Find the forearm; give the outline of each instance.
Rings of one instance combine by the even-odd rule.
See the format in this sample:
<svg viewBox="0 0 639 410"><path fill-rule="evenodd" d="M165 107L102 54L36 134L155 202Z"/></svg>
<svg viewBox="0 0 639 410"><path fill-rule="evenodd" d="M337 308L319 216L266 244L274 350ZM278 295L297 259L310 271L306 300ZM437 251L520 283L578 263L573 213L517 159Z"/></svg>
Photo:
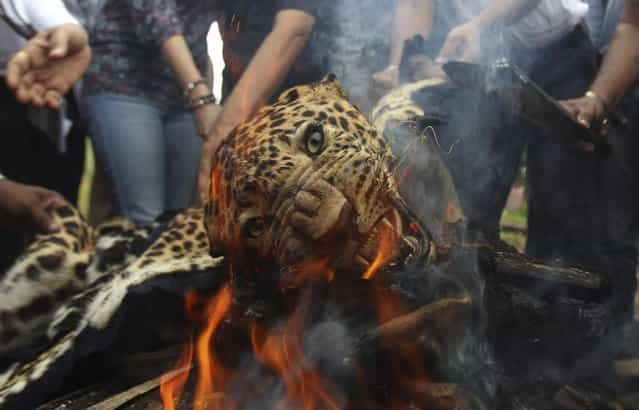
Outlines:
<svg viewBox="0 0 639 410"><path fill-rule="evenodd" d="M483 30L488 30L500 26L508 26L515 23L538 5L541 0L491 0L489 3L473 21Z"/></svg>
<svg viewBox="0 0 639 410"><path fill-rule="evenodd" d="M399 65L400 63L405 41L421 34L425 39L429 36L432 29L433 15L433 4L432 0L397 0L393 20L392 26L391 49L389 59L389 65Z"/></svg>
<svg viewBox="0 0 639 410"><path fill-rule="evenodd" d="M627 6L623 17L611 42L599 72L590 89L605 100L608 108L612 108L639 79L639 6Z"/></svg>
<svg viewBox="0 0 639 410"><path fill-rule="evenodd" d="M176 75L183 89L190 83L203 78L202 74L196 64L189 49L188 45L182 35L174 35L166 40L162 46L162 52L163 56L170 66Z"/></svg>
<svg viewBox="0 0 639 410"><path fill-rule="evenodd" d="M312 31L314 20L311 16L301 17L302 21L301 28L294 28L284 25L280 26L276 21L274 28L264 40L224 105L223 110L214 126L223 136L237 124L248 119L262 106L266 103L281 84L305 46ZM295 13L306 14L299 11L286 11L286 13Z"/></svg>

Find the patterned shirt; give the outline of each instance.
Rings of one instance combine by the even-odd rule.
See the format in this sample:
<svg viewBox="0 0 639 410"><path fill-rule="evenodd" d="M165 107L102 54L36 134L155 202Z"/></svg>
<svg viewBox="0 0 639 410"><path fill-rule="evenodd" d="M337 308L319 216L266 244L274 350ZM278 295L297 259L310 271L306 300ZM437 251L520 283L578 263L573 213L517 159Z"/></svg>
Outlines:
<svg viewBox="0 0 639 410"><path fill-rule="evenodd" d="M217 0L108 0L90 35L93 52L93 58L84 82L84 95L93 95L97 93L114 93L145 98L165 106L174 107L181 106L185 103L179 81L161 52L162 44L171 37L178 34L184 36L200 72L205 75L207 65L207 53L206 36L212 23L222 16Z"/></svg>

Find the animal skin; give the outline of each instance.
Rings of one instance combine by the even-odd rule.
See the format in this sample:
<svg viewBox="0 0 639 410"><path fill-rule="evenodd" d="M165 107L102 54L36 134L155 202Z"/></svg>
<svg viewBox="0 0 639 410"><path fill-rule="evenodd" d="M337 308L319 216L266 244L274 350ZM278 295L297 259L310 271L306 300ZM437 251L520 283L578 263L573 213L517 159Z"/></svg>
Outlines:
<svg viewBox="0 0 639 410"><path fill-rule="evenodd" d="M296 87L286 91L272 105L264 107L249 121L236 127L219 149L211 177L211 197L204 209L189 209L179 214L157 236L121 220L112 221L92 230L74 209L65 208L57 212L64 229L59 234L39 236L10 271L1 290L10 294L13 289L25 289L13 296L15 303L3 316L1 334L15 337L13 347L22 347L43 340L35 357L23 362L17 362L0 376L0 407L27 408L36 403L41 394L55 389L61 378L53 376L65 373L77 358L104 346L113 337L117 314L122 308L125 297L150 287L164 277L188 282L190 272L215 273L222 264L225 256L232 261L234 270L250 270L266 266L290 267L305 261L322 259L335 269L361 272L372 264L384 230L391 234L390 258L423 249L428 239L416 226L399 193L395 173L396 159L382 136L348 100L335 78L329 76L319 83ZM20 308L32 311L31 322L20 324ZM49 302L46 306L36 303L43 297ZM35 269L42 273L31 277L28 273ZM28 286L39 290L29 295Z"/></svg>

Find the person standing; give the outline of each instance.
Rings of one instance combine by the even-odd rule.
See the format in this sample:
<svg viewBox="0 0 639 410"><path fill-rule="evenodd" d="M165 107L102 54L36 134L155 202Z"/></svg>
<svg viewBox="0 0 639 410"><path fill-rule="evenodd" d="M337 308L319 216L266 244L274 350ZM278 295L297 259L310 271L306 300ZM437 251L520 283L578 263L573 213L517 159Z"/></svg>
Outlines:
<svg viewBox="0 0 639 410"><path fill-rule="evenodd" d="M544 262L580 266L588 269L609 273L614 294L610 306L618 328L632 319L632 295L636 286L634 278L637 264L637 251L634 237L636 214L623 199L636 194L636 172L626 156L635 144L628 135L612 140L614 155L607 157L599 152L585 151L578 146L563 143L514 117L496 132L480 136L457 147L457 154L464 158L464 169L458 186L466 215L490 237L498 237L500 216L525 149L528 192L528 229L526 253ZM587 4L578 0L519 0L513 1L491 0L487 7L475 18L451 30L440 54L440 61L457 60L476 61L482 51L480 37L491 30L502 31L510 59L524 70L531 79L555 99L563 100L583 94L591 106L598 101L598 89L589 87L598 69L599 54L584 26L583 20L588 10ZM605 63L602 72L607 72Z"/></svg>
<svg viewBox="0 0 639 410"><path fill-rule="evenodd" d="M91 44L95 55L84 81L83 102L96 155L112 185L116 212L138 223L148 223L164 212L187 207L191 201L201 147L201 137L207 134L220 109L203 75L207 66L206 36L212 23L221 16L217 1L176 0L106 0L90 32Z"/></svg>
<svg viewBox="0 0 639 410"><path fill-rule="evenodd" d="M224 103L223 110L212 126L206 137L201 156L198 184L200 202L206 201L208 194L210 172L216 149L221 142L236 125L248 119L280 90L286 87L319 80L326 73L323 69L321 55L327 51L321 49L319 45L311 51L308 44L315 27L317 10L326 10L324 1L298 0L273 0L256 2L248 0L231 2L227 10L227 23L223 32L225 68L224 88L231 91Z"/></svg>

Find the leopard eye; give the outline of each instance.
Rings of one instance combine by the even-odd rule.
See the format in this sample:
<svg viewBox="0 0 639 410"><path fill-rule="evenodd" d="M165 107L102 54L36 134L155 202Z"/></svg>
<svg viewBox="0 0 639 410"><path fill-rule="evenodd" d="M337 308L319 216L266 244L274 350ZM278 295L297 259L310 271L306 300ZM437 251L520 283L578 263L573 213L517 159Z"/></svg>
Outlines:
<svg viewBox="0 0 639 410"><path fill-rule="evenodd" d="M263 218L259 217L249 219L245 222L241 229L242 235L244 238L251 239L256 239L263 235L265 231L265 224Z"/></svg>
<svg viewBox="0 0 639 410"><path fill-rule="evenodd" d="M324 150L325 146L325 139L324 132L323 128L321 124L311 124L306 131L305 143L306 151L312 156L317 156Z"/></svg>

